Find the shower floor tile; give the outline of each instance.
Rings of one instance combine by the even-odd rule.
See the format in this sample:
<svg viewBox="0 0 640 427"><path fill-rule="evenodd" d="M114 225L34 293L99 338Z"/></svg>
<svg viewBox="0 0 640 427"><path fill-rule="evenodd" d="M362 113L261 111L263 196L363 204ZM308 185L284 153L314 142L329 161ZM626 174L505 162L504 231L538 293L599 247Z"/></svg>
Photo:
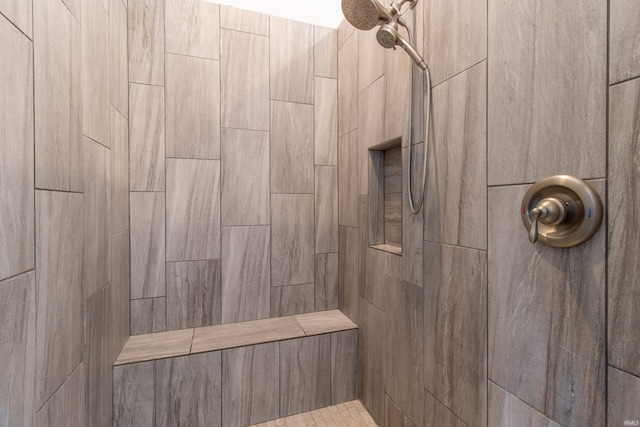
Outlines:
<svg viewBox="0 0 640 427"><path fill-rule="evenodd" d="M249 427L302 427L365 426L378 426L359 400L355 400L339 404L279 419L257 424Z"/></svg>

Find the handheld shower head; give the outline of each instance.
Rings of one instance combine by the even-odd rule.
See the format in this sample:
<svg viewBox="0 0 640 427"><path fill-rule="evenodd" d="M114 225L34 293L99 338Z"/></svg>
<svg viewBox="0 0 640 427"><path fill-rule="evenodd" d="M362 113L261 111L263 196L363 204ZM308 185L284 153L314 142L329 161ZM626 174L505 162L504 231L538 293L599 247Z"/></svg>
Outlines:
<svg viewBox="0 0 640 427"><path fill-rule="evenodd" d="M389 22L381 26L376 35L377 40L381 46L388 49L395 48L396 45L402 47L416 64L424 71L427 67L424 60L416 50L412 47L410 43L399 34L397 24L394 22Z"/></svg>
<svg viewBox="0 0 640 427"><path fill-rule="evenodd" d="M349 23L358 29L366 31L372 29L378 25L392 20L391 10L382 5L376 0L342 0L342 9L345 17Z"/></svg>

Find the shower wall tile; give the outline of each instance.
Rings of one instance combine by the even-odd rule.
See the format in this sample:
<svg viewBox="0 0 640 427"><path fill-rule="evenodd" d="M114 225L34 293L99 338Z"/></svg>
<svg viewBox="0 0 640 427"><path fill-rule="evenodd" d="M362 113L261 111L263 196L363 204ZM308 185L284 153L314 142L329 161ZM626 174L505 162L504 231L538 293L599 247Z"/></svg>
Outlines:
<svg viewBox="0 0 640 427"><path fill-rule="evenodd" d="M113 404L114 420L113 425L117 427L124 426L154 427L154 423L155 405L155 388L154 367L156 362L149 362L139 363L117 366L113 367L113 385L114 389Z"/></svg>
<svg viewBox="0 0 640 427"><path fill-rule="evenodd" d="M271 192L276 193L314 193L314 133L313 129L314 123L314 106L297 103L276 101L271 102L271 132L270 136L271 152Z"/></svg>
<svg viewBox="0 0 640 427"><path fill-rule="evenodd" d="M36 360L36 407L41 407L82 361L83 339L82 288L82 267L83 235L77 231L83 228L83 198L82 194L41 191L36 191L35 202L36 238L36 288L37 316L36 343L37 347Z"/></svg>
<svg viewBox="0 0 640 427"><path fill-rule="evenodd" d="M365 301L360 301L358 308L358 323L360 332L358 341L359 355L358 368L359 382L358 389L360 398L378 424L383 424L384 420L385 386L386 382L385 361L386 356L385 345L385 313Z"/></svg>
<svg viewBox="0 0 640 427"><path fill-rule="evenodd" d="M164 59L165 35L164 0L147 1L143 0L128 0L128 47L129 81L139 83L155 85L164 85L164 72L165 66Z"/></svg>
<svg viewBox="0 0 640 427"><path fill-rule="evenodd" d="M70 426L86 426L88 421L87 414L87 399L86 395L87 379L86 367L84 363L80 363L79 365L48 401L41 408L36 414L35 426L43 427Z"/></svg>
<svg viewBox="0 0 640 427"><path fill-rule="evenodd" d="M81 34L80 26L61 1L47 0L34 3L34 90L37 95L34 102L35 110L35 159L36 187L68 191L83 191L83 179L81 134L82 130L81 101L82 83Z"/></svg>
<svg viewBox="0 0 640 427"><path fill-rule="evenodd" d="M107 12L99 0L85 0L82 6L82 23L81 27L82 39L82 131L84 135L108 147L110 142L109 137L109 103L110 99L109 90L109 21Z"/></svg>
<svg viewBox="0 0 640 427"><path fill-rule="evenodd" d="M315 166L315 253L321 253L338 252L338 170L337 166Z"/></svg>
<svg viewBox="0 0 640 427"><path fill-rule="evenodd" d="M386 287L386 316L385 321L386 341L384 346L386 354L386 391L389 396L409 418L416 425L423 425L424 413L423 387L419 379L423 377L424 341L423 321L424 311L424 294L423 289L408 283L388 277Z"/></svg>
<svg viewBox="0 0 640 427"><path fill-rule="evenodd" d="M339 139L339 154L338 177L339 188L338 195L338 211L339 225L349 226L354 227L358 226L358 146L358 131L347 134Z"/></svg>
<svg viewBox="0 0 640 427"><path fill-rule="evenodd" d="M376 307L381 310L385 310L386 264L386 258L387 254L383 251L369 248L366 240L366 235L361 227L360 232L360 248L364 251L361 265L363 269L360 276L361 281L360 286L360 296L365 300Z"/></svg>
<svg viewBox="0 0 640 427"><path fill-rule="evenodd" d="M128 122L114 107L110 107L111 119L111 176L112 206L111 233L115 234L129 229L129 152L128 129Z"/></svg>
<svg viewBox="0 0 640 427"><path fill-rule="evenodd" d="M435 87L433 91L434 119L434 133L435 139L431 145L432 152L425 206L425 240L481 249L487 249L486 168L486 62L483 62Z"/></svg>
<svg viewBox="0 0 640 427"><path fill-rule="evenodd" d="M368 149L370 147L384 142L385 79L383 76L368 86L359 94L358 116L358 194L368 194L369 167L370 157Z"/></svg>
<svg viewBox="0 0 640 427"><path fill-rule="evenodd" d="M409 116L409 101L412 67L412 62L408 60L405 52L401 50L385 50L384 55L385 92L384 105L384 141L402 137L402 145L407 147L409 138L408 130ZM422 79L419 80L414 88L413 112L414 132L412 142L421 142L424 138L424 131L422 125L423 105L421 93Z"/></svg>
<svg viewBox="0 0 640 427"><path fill-rule="evenodd" d="M165 296L165 193L148 193L130 192L131 223L131 298L134 299Z"/></svg>
<svg viewBox="0 0 640 427"><path fill-rule="evenodd" d="M640 208L640 200L638 196L640 189L640 160L637 153L640 148L640 135L637 130L640 119L640 80L635 80L611 87L609 101L609 136L608 205L615 209L615 215L611 215L608 226L608 295L609 307L608 360L610 364L640 377L640 337L637 332L640 328L640 320L637 313L640 302L640 284L637 279L640 274L640 260L638 256L640 249L640 222L638 215Z"/></svg>
<svg viewBox="0 0 640 427"><path fill-rule="evenodd" d="M110 86L109 85L110 102L125 118L128 117L128 66L127 29L128 25L127 20L127 10L122 1L116 0L109 0L109 64Z"/></svg>
<svg viewBox="0 0 640 427"><path fill-rule="evenodd" d="M349 37L338 51L338 135L342 136L356 129L358 125L358 74L356 71L358 67L358 33L356 32Z"/></svg>
<svg viewBox="0 0 640 427"><path fill-rule="evenodd" d="M338 165L337 150L338 135L337 122L337 115L338 111L337 96L338 81L334 79L315 77L314 129L315 153L315 165Z"/></svg>
<svg viewBox="0 0 640 427"><path fill-rule="evenodd" d="M604 320L605 252L606 241L604 228L583 245L561 251L541 244L531 245L517 213L528 186L509 186L489 189L489 252L488 280L489 286L488 323L489 337L488 366L490 379L521 400L564 426L601 425L605 424L605 324ZM605 194L603 181L590 181L591 185L601 194Z"/></svg>
<svg viewBox="0 0 640 427"><path fill-rule="evenodd" d="M338 49L340 49L349 37L355 32L355 28L345 19L343 19L339 26L337 30L337 35Z"/></svg>
<svg viewBox="0 0 640 427"><path fill-rule="evenodd" d="M313 86L314 64L314 40L313 25L274 16L270 16L270 98L276 100L310 104L314 102Z"/></svg>
<svg viewBox="0 0 640 427"><path fill-rule="evenodd" d="M269 130L269 38L257 35L235 31L221 30L221 83L222 127L260 130Z"/></svg>
<svg viewBox="0 0 640 427"><path fill-rule="evenodd" d="M280 416L283 417L331 405L331 334L313 336L280 342Z"/></svg>
<svg viewBox="0 0 640 427"><path fill-rule="evenodd" d="M220 8L220 27L233 30L265 36L269 37L269 16L264 14L229 6L221 5Z"/></svg>
<svg viewBox="0 0 640 427"><path fill-rule="evenodd" d="M32 27L33 23L32 0L25 1L19 0L2 0L0 3L0 13L10 21L22 32L30 39L33 39Z"/></svg>
<svg viewBox="0 0 640 427"><path fill-rule="evenodd" d="M220 65L219 61L178 55L166 54L166 157L210 159L220 159Z"/></svg>
<svg viewBox="0 0 640 427"><path fill-rule="evenodd" d="M271 317L278 317L314 312L315 287L313 283L308 284L285 286L275 286L271 288L271 295L270 299L271 309Z"/></svg>
<svg viewBox="0 0 640 427"><path fill-rule="evenodd" d="M113 315L112 309L113 301L112 285L108 284L84 301L84 332L85 336L83 363L85 367L87 378L87 386L86 393L87 405L90 409L87 413L87 426L103 426L112 419L112 370L113 356L112 351L113 337L112 333Z"/></svg>
<svg viewBox="0 0 640 427"><path fill-rule="evenodd" d="M167 159L167 261L180 261L214 259L220 259L220 161L195 160Z"/></svg>
<svg viewBox="0 0 640 427"><path fill-rule="evenodd" d="M339 258L339 296L340 308L346 316L355 320L358 312L358 306L360 275L360 253L358 229L357 228L341 226L339 229L339 253L344 255Z"/></svg>
<svg viewBox="0 0 640 427"><path fill-rule="evenodd" d="M640 420L640 409L637 404L640 400L640 378L634 376L609 366L608 371L608 408L607 412L608 416L607 421L607 426L624 426L626 421L636 421Z"/></svg>
<svg viewBox="0 0 640 427"><path fill-rule="evenodd" d="M607 4L598 0L589 0L580 4L563 2L547 5L538 0L525 3L511 0L490 0L489 5L488 151L489 167L488 180L490 185L529 183L544 177L561 173L569 173L586 179L604 177L606 172L606 78Z"/></svg>
<svg viewBox="0 0 640 427"><path fill-rule="evenodd" d="M0 204L0 235L2 235L2 244L0 248L0 280L34 268L35 262L33 258L34 248L34 141L33 118L34 111L33 100L33 64L32 43L0 15L0 39L4 40L0 48L0 61L4 64L0 68L0 80L3 86L3 94L0 98L0 117L2 117L2 128L1 135L3 148L0 152L0 193L2 197ZM6 7L18 14L20 5L2 1L0 11L6 12Z"/></svg>
<svg viewBox="0 0 640 427"><path fill-rule="evenodd" d="M222 425L230 427L240 427L278 418L279 414L279 343L276 342L258 345L225 350L222 353Z"/></svg>
<svg viewBox="0 0 640 427"><path fill-rule="evenodd" d="M131 290L130 283L131 272L130 263L130 235L129 230L112 236L113 259L112 268L113 292L113 329L114 339L112 355L114 360L121 350L124 344L130 335L130 294Z"/></svg>
<svg viewBox="0 0 640 427"><path fill-rule="evenodd" d="M131 308L130 320L131 324L131 335L139 335L166 331L166 301L165 297L159 297L155 298L148 298L131 300L130 304Z"/></svg>
<svg viewBox="0 0 640 427"><path fill-rule="evenodd" d="M155 362L155 419L156 425L179 426L221 426L222 378L221 379L222 363L221 351L218 351L159 360Z"/></svg>
<svg viewBox="0 0 640 427"><path fill-rule="evenodd" d="M204 0L165 0L165 29L166 33L165 52L170 53L219 60L219 20L220 16L219 5Z"/></svg>
<svg viewBox="0 0 640 427"><path fill-rule="evenodd" d="M34 402L35 358L36 350L35 343L36 329L35 272L32 271L0 282L0 342L4 343L0 349L0 357L3 362L3 369L0 373L0 399L3 403L3 423L9 426L29 426L33 424Z"/></svg>
<svg viewBox="0 0 640 427"><path fill-rule="evenodd" d="M314 75L318 76L337 79L337 51L338 31L334 29L325 27L314 26L314 39L313 43L314 49Z"/></svg>
<svg viewBox="0 0 640 427"><path fill-rule="evenodd" d="M358 369L358 331L357 329L330 334L331 340L331 404L336 404L351 401L358 398L358 386L356 373Z"/></svg>
<svg viewBox="0 0 640 427"><path fill-rule="evenodd" d="M173 263L167 263L166 302L166 316L167 330L183 329L217 324L221 323L221 283L220 260L210 260L206 261L196 261Z"/></svg>
<svg viewBox="0 0 640 427"><path fill-rule="evenodd" d="M319 311L337 309L339 304L338 268L338 253L330 253L326 254L315 254L315 311Z"/></svg>
<svg viewBox="0 0 640 427"><path fill-rule="evenodd" d="M270 267L271 263L270 248L270 227L266 226L259 227L222 227L222 323L238 322L266 318L270 316Z"/></svg>
<svg viewBox="0 0 640 427"><path fill-rule="evenodd" d="M310 283L314 282L314 196L310 194L272 194L272 215L271 238L272 245L271 262L271 280L272 286L279 286Z"/></svg>
<svg viewBox="0 0 640 427"><path fill-rule="evenodd" d="M425 24L426 32L424 40L424 51L428 53L427 60L432 76L432 84L435 86L487 58L487 1L457 0L446 2L431 0L425 4ZM502 3L512 3L505 0L498 0ZM504 35L503 28L497 29Z"/></svg>
<svg viewBox="0 0 640 427"><path fill-rule="evenodd" d="M111 234L112 212L111 151L103 146L89 139L84 136L84 163L85 167L84 184L84 217L83 280L84 296L87 297L111 281Z"/></svg>
<svg viewBox="0 0 640 427"><path fill-rule="evenodd" d="M384 427L416 427L411 421L397 406L386 394L385 397L385 404Z"/></svg>
<svg viewBox="0 0 640 427"><path fill-rule="evenodd" d="M483 251L426 242L425 247L425 274L424 363L424 387L450 409L468 425L479 426L486 426L487 386L486 353L487 331L487 254Z"/></svg>
<svg viewBox="0 0 640 427"><path fill-rule="evenodd" d="M358 93L360 93L381 77L384 73L384 50L377 41L376 36L376 31L358 31L357 63ZM350 73L355 70L349 70Z"/></svg>
<svg viewBox="0 0 640 427"><path fill-rule="evenodd" d="M432 395L432 394L425 390L425 427L468 427L465 423Z"/></svg>
<svg viewBox="0 0 640 427"><path fill-rule="evenodd" d="M165 191L165 116L164 93L163 87L138 84L131 84L129 92L129 104L130 108L129 127L130 149L130 191Z"/></svg>
<svg viewBox="0 0 640 427"><path fill-rule="evenodd" d="M640 20L640 10L632 0L614 0L610 2L609 11L609 83L611 84L623 81L631 78L640 76L640 30L637 24Z"/></svg>
<svg viewBox="0 0 640 427"><path fill-rule="evenodd" d="M489 382L489 403L488 407L489 417L489 425L497 427L505 427L517 425L527 425L545 427L560 427L561 425L548 418L516 397L492 382Z"/></svg>
<svg viewBox="0 0 640 427"><path fill-rule="evenodd" d="M269 132L264 132L222 128L222 174L221 205L222 225L268 225L270 221L269 150Z"/></svg>

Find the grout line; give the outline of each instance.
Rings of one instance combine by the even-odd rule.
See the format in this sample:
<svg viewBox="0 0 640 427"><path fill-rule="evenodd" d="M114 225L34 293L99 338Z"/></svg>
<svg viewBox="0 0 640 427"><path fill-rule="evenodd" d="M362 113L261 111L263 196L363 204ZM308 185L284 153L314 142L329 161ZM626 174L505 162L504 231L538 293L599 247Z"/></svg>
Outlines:
<svg viewBox="0 0 640 427"><path fill-rule="evenodd" d="M610 88L630 82L636 80L640 79L640 75L636 75L622 80L614 83L609 84L609 88ZM609 81L608 68L610 67L607 67L607 81Z"/></svg>
<svg viewBox="0 0 640 427"><path fill-rule="evenodd" d="M32 43L32 52L33 50L33 35L30 37L17 25L6 15L0 11L0 17L3 17L14 27ZM33 6L32 9L32 27L31 29L33 33L34 31L33 18Z"/></svg>

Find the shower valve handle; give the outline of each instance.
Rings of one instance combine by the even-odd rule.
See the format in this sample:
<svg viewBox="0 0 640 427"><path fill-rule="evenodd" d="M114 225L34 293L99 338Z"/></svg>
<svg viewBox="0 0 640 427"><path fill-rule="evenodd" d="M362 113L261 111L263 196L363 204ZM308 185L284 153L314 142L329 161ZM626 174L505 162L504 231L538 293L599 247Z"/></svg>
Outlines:
<svg viewBox="0 0 640 427"><path fill-rule="evenodd" d="M542 200L539 203L530 213L531 217L531 226L529 236L530 243L535 243L538 239L538 225L540 221L547 225L556 225L565 220L567 213L563 203L556 198L549 197Z"/></svg>

